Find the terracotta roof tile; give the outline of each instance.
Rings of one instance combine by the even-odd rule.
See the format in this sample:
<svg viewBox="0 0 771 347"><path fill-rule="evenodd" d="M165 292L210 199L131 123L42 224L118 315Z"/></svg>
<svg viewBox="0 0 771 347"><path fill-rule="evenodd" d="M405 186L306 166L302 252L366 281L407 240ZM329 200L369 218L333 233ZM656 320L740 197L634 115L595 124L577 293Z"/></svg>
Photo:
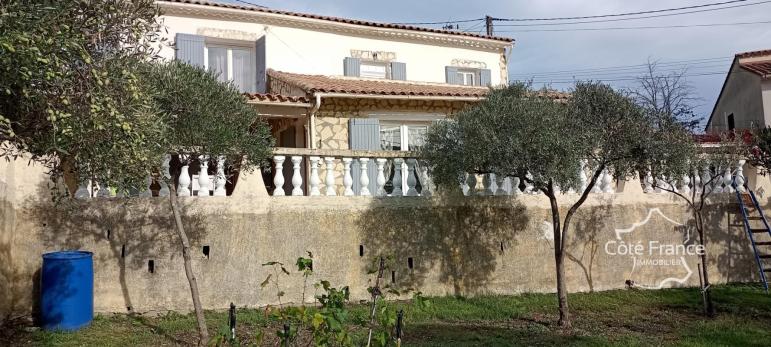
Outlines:
<svg viewBox="0 0 771 347"><path fill-rule="evenodd" d="M263 93L246 93L245 95L249 100L262 101L276 102L285 103L308 103L310 102L308 98L304 96L288 96L279 94Z"/></svg>
<svg viewBox="0 0 771 347"><path fill-rule="evenodd" d="M737 59L738 58L747 58L763 56L767 55L771 55L771 49L764 49L766 50L762 50L746 52L736 54Z"/></svg>
<svg viewBox="0 0 771 347"><path fill-rule="evenodd" d="M741 63L740 64L741 67L762 77L763 78L771 78L771 58L770 60L753 62Z"/></svg>
<svg viewBox="0 0 771 347"><path fill-rule="evenodd" d="M426 83L386 80L359 79L344 77L335 77L319 75L308 75L283 72L269 69L267 73L269 77L297 87L309 93L318 92L329 93L392 95L460 97L472 97L483 98L490 90L486 87L476 87Z"/></svg>
<svg viewBox="0 0 771 347"><path fill-rule="evenodd" d="M159 2L165 2L180 3L209 6L259 12L300 17L323 20L349 24L377 27L393 29L397 29L417 31L446 34L510 42L515 41L512 38L482 35L471 33L457 31L428 28L406 25L377 22L311 14L270 9L265 7L255 6L248 6L197 0L155 0Z"/></svg>

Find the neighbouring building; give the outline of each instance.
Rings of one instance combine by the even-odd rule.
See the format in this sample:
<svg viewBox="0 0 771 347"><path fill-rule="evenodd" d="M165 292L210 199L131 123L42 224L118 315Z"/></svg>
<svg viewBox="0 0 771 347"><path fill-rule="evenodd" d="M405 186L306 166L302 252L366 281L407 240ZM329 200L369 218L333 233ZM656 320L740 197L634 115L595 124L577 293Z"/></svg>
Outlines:
<svg viewBox="0 0 771 347"><path fill-rule="evenodd" d="M738 129L753 129L771 126L771 49L736 54L706 127L706 132L717 132Z"/></svg>

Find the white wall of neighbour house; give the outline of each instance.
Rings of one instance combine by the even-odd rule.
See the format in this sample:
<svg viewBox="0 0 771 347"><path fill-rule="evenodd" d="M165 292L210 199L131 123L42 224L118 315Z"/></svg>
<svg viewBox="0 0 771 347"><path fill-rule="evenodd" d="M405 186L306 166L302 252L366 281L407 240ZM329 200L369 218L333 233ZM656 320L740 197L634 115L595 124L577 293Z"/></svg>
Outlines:
<svg viewBox="0 0 771 347"><path fill-rule="evenodd" d="M765 79L761 84L762 95L764 115L766 124L766 126L771 126L771 79Z"/></svg>
<svg viewBox="0 0 771 347"><path fill-rule="evenodd" d="M761 92L761 80L759 76L744 69L739 66L738 62L734 62L728 77L712 114L711 120L708 127L707 131L723 131L728 129L727 117L731 114L734 114L735 129L749 129L753 127L764 127L771 124L771 120L764 118L764 107Z"/></svg>
<svg viewBox="0 0 771 347"><path fill-rule="evenodd" d="M405 39L387 40L383 38L360 36L354 34L263 24L252 22L166 15L162 17L169 33L165 34L170 45L173 41L176 34L181 33L204 35L208 33L236 39L256 40L264 35L266 39L266 66L275 70L294 73L343 76L343 58L351 56L351 50L390 52L396 53L394 61L406 63L407 81L446 83L445 66L451 66L454 59L477 62L491 71L491 85L498 85L502 83L500 62L502 51L433 44ZM167 44L161 51L161 56L167 59L174 59L174 49Z"/></svg>

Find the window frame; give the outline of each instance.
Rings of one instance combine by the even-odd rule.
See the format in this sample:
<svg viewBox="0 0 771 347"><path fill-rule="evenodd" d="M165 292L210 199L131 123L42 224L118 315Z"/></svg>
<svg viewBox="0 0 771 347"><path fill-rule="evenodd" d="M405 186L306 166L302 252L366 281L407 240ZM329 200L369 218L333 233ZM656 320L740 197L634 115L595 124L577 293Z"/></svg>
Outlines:
<svg viewBox="0 0 771 347"><path fill-rule="evenodd" d="M212 39L207 37L204 42L204 69L208 72L210 68L209 63L209 47L226 49L226 66L227 70L225 75L227 81L234 82L234 77L233 73L234 69L233 60L233 50L238 49L245 50L249 52L250 59L256 72L257 67L256 46L256 42L236 40ZM252 83L252 87L256 90L257 86L257 77L255 72L250 78ZM241 91L245 93L249 91Z"/></svg>
<svg viewBox="0 0 771 347"><path fill-rule="evenodd" d="M387 80L391 79L391 72L390 63L384 61L370 60L361 60L359 64L359 77L361 78L382 79ZM384 76L380 77L362 76L364 65L377 66L382 66L384 70Z"/></svg>
<svg viewBox="0 0 771 347"><path fill-rule="evenodd" d="M461 85L466 86L481 86L481 69L467 68L458 68L456 73ZM472 78L470 85L465 83L467 75Z"/></svg>

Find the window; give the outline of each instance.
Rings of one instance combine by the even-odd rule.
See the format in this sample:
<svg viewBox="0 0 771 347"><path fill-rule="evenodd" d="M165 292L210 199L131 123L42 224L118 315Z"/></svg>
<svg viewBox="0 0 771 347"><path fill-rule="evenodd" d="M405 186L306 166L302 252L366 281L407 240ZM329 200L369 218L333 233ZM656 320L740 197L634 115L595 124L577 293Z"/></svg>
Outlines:
<svg viewBox="0 0 771 347"><path fill-rule="evenodd" d="M376 78L387 79L388 77L387 64L380 62L367 62L363 61L360 65L360 77L369 78Z"/></svg>
<svg viewBox="0 0 771 347"><path fill-rule="evenodd" d="M468 71L460 71L456 74L458 75L458 80L462 86L463 85L471 86L475 85L475 81L477 78L477 74L476 72Z"/></svg>
<svg viewBox="0 0 771 347"><path fill-rule="evenodd" d="M735 129L735 125L734 114L730 114L729 116L728 114L727 120L728 130L733 130Z"/></svg>
<svg viewBox="0 0 771 347"><path fill-rule="evenodd" d="M404 151L415 151L425 144L425 136L429 125L419 124L399 124L395 122L381 122L380 127L380 135L381 149L385 150Z"/></svg>
<svg viewBox="0 0 771 347"><path fill-rule="evenodd" d="M231 46L215 44L207 44L205 48L206 52L204 56L206 69L217 73L219 81L232 81L241 92L252 92L256 90L256 73L255 48L248 46Z"/></svg>

